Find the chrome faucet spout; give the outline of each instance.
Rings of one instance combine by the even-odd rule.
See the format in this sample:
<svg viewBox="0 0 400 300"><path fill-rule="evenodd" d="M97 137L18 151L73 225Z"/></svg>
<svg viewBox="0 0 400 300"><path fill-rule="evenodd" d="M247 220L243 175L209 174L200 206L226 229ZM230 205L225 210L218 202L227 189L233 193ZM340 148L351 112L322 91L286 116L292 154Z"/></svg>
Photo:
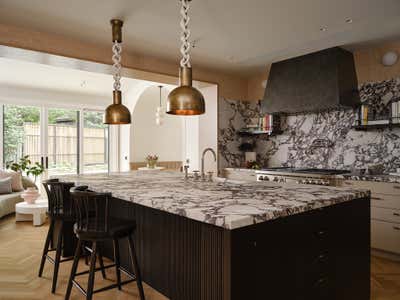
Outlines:
<svg viewBox="0 0 400 300"><path fill-rule="evenodd" d="M204 149L204 150L202 154L201 163L201 177L204 181L205 180L204 163L204 159L205 155L207 152L211 152L213 154L214 160L215 162L217 159L216 154L214 150L211 148L208 148Z"/></svg>

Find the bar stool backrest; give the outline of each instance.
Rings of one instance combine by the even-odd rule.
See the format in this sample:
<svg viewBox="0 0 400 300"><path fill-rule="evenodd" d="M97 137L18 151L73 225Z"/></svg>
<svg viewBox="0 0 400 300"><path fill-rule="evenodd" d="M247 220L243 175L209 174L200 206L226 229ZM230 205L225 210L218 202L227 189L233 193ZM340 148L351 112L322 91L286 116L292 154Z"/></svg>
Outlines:
<svg viewBox="0 0 400 300"><path fill-rule="evenodd" d="M97 234L108 233L110 223L109 216L110 208L109 206L111 197L112 197L111 193L98 193L90 190L85 186L71 188L71 195L75 204L76 214L76 227L77 231Z"/></svg>
<svg viewBox="0 0 400 300"><path fill-rule="evenodd" d="M71 182L60 182L59 179L50 179L43 182L43 185L46 191L48 198L48 211L49 217L56 218L73 218L75 211L73 205L74 204L71 198L70 190L75 184Z"/></svg>

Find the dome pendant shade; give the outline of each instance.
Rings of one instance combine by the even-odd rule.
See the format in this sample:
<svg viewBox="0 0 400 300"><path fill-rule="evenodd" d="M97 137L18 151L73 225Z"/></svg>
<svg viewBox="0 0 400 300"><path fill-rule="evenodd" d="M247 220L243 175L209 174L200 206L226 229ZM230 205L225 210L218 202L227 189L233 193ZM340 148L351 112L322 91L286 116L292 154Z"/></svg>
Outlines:
<svg viewBox="0 0 400 300"><path fill-rule="evenodd" d="M180 86L171 91L168 97L166 113L176 115L199 115L205 113L205 103L203 95L199 92L196 88L192 87L192 69L189 67L180 67Z"/></svg>
<svg viewBox="0 0 400 300"><path fill-rule="evenodd" d="M113 90L113 104L109 105L106 109L104 117L104 124L116 125L121 124L130 124L131 122L131 115L129 109L121 103L121 91L117 90Z"/></svg>

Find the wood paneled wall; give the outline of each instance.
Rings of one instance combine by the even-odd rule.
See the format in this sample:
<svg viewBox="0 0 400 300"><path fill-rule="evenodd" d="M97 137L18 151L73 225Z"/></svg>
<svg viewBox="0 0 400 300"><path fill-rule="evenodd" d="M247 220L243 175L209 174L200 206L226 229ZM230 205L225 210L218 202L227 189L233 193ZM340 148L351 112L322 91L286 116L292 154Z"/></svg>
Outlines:
<svg viewBox="0 0 400 300"><path fill-rule="evenodd" d="M180 170L182 163L181 161L159 161L156 166L163 167L167 170ZM146 167L146 162L131 162L130 165L130 169L132 170L136 170L140 167Z"/></svg>

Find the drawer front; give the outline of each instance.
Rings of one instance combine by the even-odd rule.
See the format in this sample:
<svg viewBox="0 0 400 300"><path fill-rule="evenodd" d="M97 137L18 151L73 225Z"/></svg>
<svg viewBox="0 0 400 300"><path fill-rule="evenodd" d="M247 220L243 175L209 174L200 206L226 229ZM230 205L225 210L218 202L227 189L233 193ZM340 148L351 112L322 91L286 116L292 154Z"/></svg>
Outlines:
<svg viewBox="0 0 400 300"><path fill-rule="evenodd" d="M367 181L345 180L342 183L343 186L347 186L357 188L371 190L372 193L377 193L389 195L396 195L400 197L400 184L396 183L389 183L379 182Z"/></svg>
<svg viewBox="0 0 400 300"><path fill-rule="evenodd" d="M374 248L383 250L395 253L400 254L400 225L396 223L393 223L375 220L371 220L371 247Z"/></svg>
<svg viewBox="0 0 400 300"><path fill-rule="evenodd" d="M400 210L397 210L385 208L375 207L371 207L371 219L389 222L396 223L400 223Z"/></svg>
<svg viewBox="0 0 400 300"><path fill-rule="evenodd" d="M400 210L400 195L389 195L378 193L372 193L371 196L371 206L384 208L395 209Z"/></svg>

